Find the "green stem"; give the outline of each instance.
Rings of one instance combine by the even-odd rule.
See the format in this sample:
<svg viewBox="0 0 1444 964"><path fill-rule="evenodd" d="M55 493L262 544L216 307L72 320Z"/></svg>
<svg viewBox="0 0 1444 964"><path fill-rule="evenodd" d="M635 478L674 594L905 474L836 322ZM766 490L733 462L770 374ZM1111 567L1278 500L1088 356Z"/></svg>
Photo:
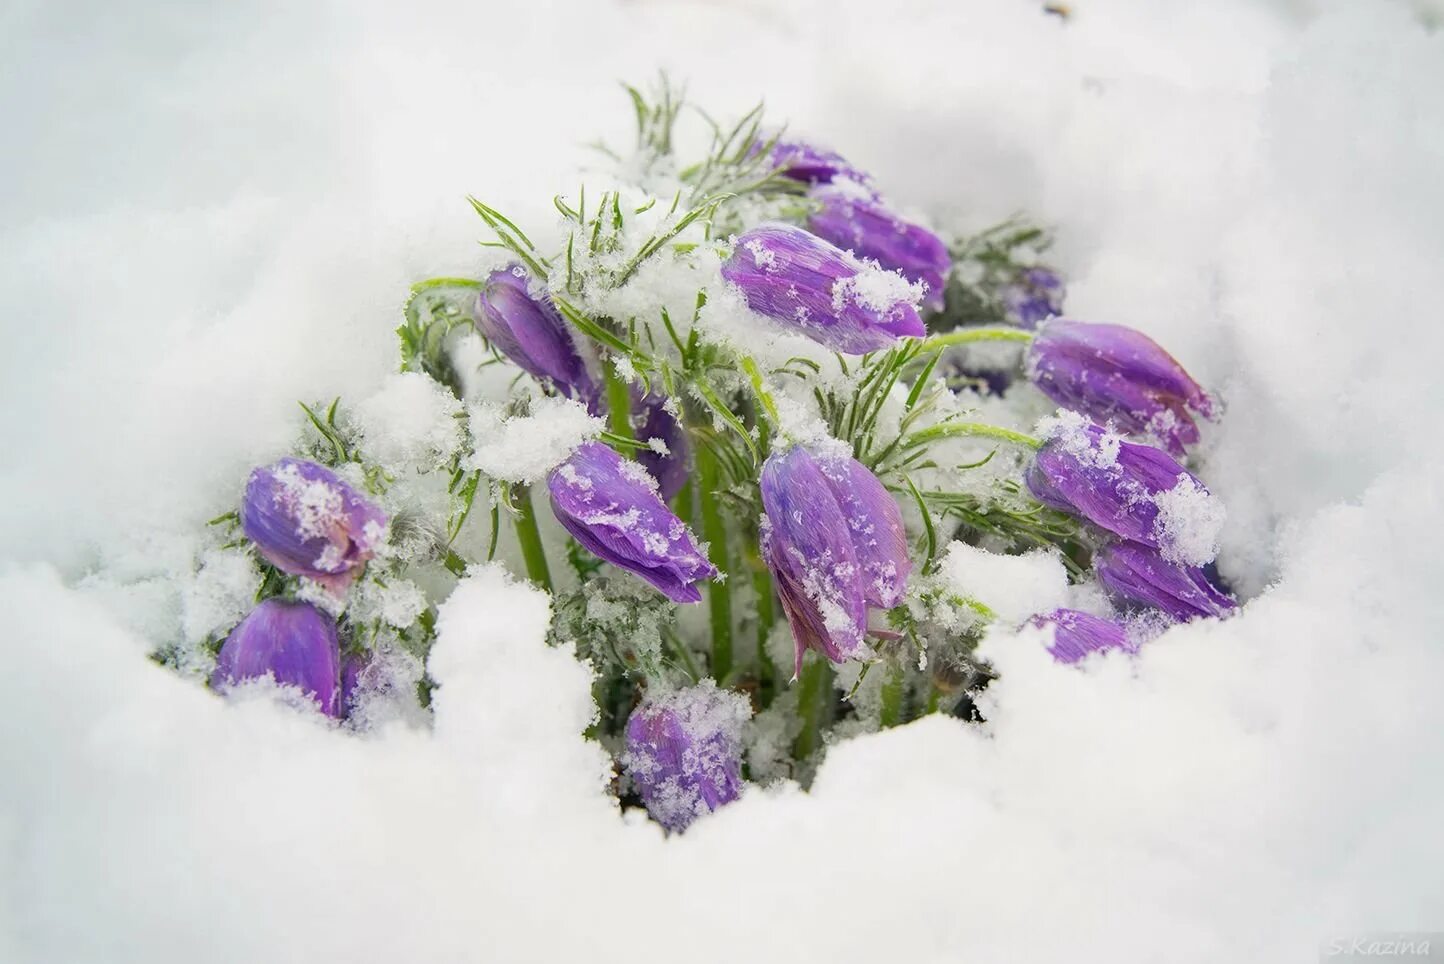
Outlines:
<svg viewBox="0 0 1444 964"><path fill-rule="evenodd" d="M718 463L715 456L707 446L699 445L696 452L698 495L703 539L709 543L709 553L712 564L725 576L731 575L727 553L726 531L721 514L717 490L720 484ZM731 669L732 657L730 578L722 581L713 581L708 584L712 650L711 673L720 684L724 681Z"/></svg>
<svg viewBox="0 0 1444 964"><path fill-rule="evenodd" d="M880 724L884 728L894 727L901 722L905 675L904 669L900 664L891 667L881 690Z"/></svg>
<svg viewBox="0 0 1444 964"><path fill-rule="evenodd" d="M999 341L1023 343L1030 343L1034 337L1033 333L1015 328L977 327L957 330L925 339L921 344L921 350L925 352L931 350L964 344L988 341Z"/></svg>
<svg viewBox="0 0 1444 964"><path fill-rule="evenodd" d="M800 675L798 713L802 723L802 728L794 744L794 758L801 762L814 754L821 744L821 733L826 702L825 697L831 688L831 667L827 660L814 654L805 654L806 658Z"/></svg>
<svg viewBox="0 0 1444 964"><path fill-rule="evenodd" d="M549 593L552 591L551 580L531 498L529 488L524 486L513 489L513 497L518 510L514 521L516 534L521 547L528 577L531 582Z"/></svg>
<svg viewBox="0 0 1444 964"><path fill-rule="evenodd" d="M907 436L903 442L903 447L908 448L945 438L964 436L982 437L996 439L1036 450L1042 446L1042 442L1031 436L996 426L981 423L963 422L947 422L923 429Z"/></svg>
<svg viewBox="0 0 1444 964"><path fill-rule="evenodd" d="M759 565L753 572L753 587L757 597L757 665L760 681L764 684L762 689L765 700L763 708L770 704L771 696L777 686L776 669L767 651L767 643L776 617L774 607L773 587L770 574L765 565Z"/></svg>
<svg viewBox="0 0 1444 964"><path fill-rule="evenodd" d="M626 439L633 439L631 422L631 400L629 386L618 374L614 363L603 363L605 389L609 414L609 423L611 432Z"/></svg>

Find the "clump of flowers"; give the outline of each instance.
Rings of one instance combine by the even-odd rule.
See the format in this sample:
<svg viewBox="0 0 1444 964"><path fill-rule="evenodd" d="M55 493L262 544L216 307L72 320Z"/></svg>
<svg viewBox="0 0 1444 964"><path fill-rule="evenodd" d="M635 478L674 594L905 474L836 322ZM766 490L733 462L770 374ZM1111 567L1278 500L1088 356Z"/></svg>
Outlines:
<svg viewBox="0 0 1444 964"><path fill-rule="evenodd" d="M633 90L638 143L604 182L553 199L560 220L526 230L479 198L470 200L491 250L465 275L416 282L398 329L401 373L364 405L308 406L298 447L255 470L213 527L187 598L186 636L156 655L223 694L277 686L337 725L360 729L396 717L425 725L431 682L426 672L438 605L473 563L498 562L552 595L552 643L570 643L595 672L596 738L616 755L618 797L676 833L745 795L748 779L809 779L831 740L940 713L979 722L977 692L997 675L977 646L990 633L1006 646L1042 639L1057 663L1133 658L1171 623L1228 616L1239 604L1216 579L1223 508L1199 475L1195 457L1220 406L1171 354L1137 330L1064 318L1065 275L1045 260L1048 232L1020 219L970 234L904 216L884 197L881 180L807 139L767 132L759 109L714 133L704 157L676 156L681 100L665 85L656 97ZM1075 586L1074 606L1034 614L1023 627L1002 623L979 588L950 575L949 554L987 552L989 558L1046 549Z"/></svg>

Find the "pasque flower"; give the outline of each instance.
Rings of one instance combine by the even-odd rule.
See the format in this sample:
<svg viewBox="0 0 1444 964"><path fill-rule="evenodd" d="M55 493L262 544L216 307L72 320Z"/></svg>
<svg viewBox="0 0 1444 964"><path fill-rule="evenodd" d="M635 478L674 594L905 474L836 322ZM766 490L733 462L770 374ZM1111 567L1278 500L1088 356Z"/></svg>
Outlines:
<svg viewBox="0 0 1444 964"><path fill-rule="evenodd" d="M1125 326L1056 319L1042 325L1028 352L1027 371L1034 384L1059 405L1085 413L1100 422L1111 422L1128 433L1153 437L1174 455L1182 456L1185 446L1199 441L1199 431L1193 416L1212 417L1212 400L1173 357L1146 335Z"/></svg>
<svg viewBox="0 0 1444 964"><path fill-rule="evenodd" d="M1002 298L1011 319L1021 327L1032 329L1047 319L1061 313L1065 291L1063 279L1052 269L1040 265L1021 270L1015 281L1003 289Z"/></svg>
<svg viewBox="0 0 1444 964"><path fill-rule="evenodd" d="M260 603L231 633L222 646L210 682L217 691L248 680L270 677L278 684L296 687L316 701L323 713L333 718L341 716L338 637L335 620L310 604L271 598Z"/></svg>
<svg viewBox="0 0 1444 964"><path fill-rule="evenodd" d="M948 248L936 235L919 225L903 220L868 193L850 185L822 187L812 191L810 196L821 204L820 209L809 217L807 226L813 233L860 258L875 260L882 268L899 271L908 281L926 284L925 306L938 310L942 309L945 278L952 264Z"/></svg>
<svg viewBox="0 0 1444 964"><path fill-rule="evenodd" d="M922 337L926 330L915 306L922 293L901 275L864 262L806 230L783 223L767 223L738 236L734 252L721 268L723 277L738 288L751 310L797 329L830 349L847 354L860 354L886 348L902 336Z"/></svg>
<svg viewBox="0 0 1444 964"><path fill-rule="evenodd" d="M604 443L590 441L583 444L547 477L553 512L563 527L589 552L639 576L676 602L691 603L702 599L696 583L716 576L716 568L703 556L686 524L670 511L660 496L656 481L640 463L625 460Z"/></svg>
<svg viewBox="0 0 1444 964"><path fill-rule="evenodd" d="M260 554L282 571L320 582L336 595L341 595L384 541L387 519L379 508L356 492L328 468L309 461L285 457L272 465L255 469L248 480L240 512L243 533L254 542Z"/></svg>
<svg viewBox="0 0 1444 964"><path fill-rule="evenodd" d="M659 444L665 451L651 447L639 450L635 458L656 479L662 499L669 503L682 488L687 479L687 463L689 448L686 432L679 420L668 409L668 399L656 392L643 396L633 391L633 420L636 438L643 443Z"/></svg>
<svg viewBox="0 0 1444 964"><path fill-rule="evenodd" d="M473 312L478 327L492 345L513 362L533 376L551 385L562 394L582 401L595 411L599 398L598 389L576 349L570 330L556 308L544 294L532 295L527 273L519 264L491 272L479 291Z"/></svg>
<svg viewBox="0 0 1444 964"><path fill-rule="evenodd" d="M1037 453L1026 473L1027 488L1043 503L1082 518L1117 536L1158 549L1167 560L1192 565L1202 565L1214 559L1224 510L1199 480L1159 448L1127 442L1075 413L1064 413L1055 423L1054 433Z"/></svg>
<svg viewBox="0 0 1444 964"><path fill-rule="evenodd" d="M847 179L863 185L869 180L868 175L853 166L837 153L798 141L777 141L770 150L770 159L781 175L797 181L813 184L830 183L839 179ZM759 152L763 146L760 141L753 145L753 153Z"/></svg>
<svg viewBox="0 0 1444 964"><path fill-rule="evenodd" d="M710 679L701 684L647 700L633 710L626 727L626 748L622 758L623 767L636 785L650 815L669 830L682 831L696 818L736 799L741 791L741 729L751 715L747 699L739 694L718 689Z"/></svg>
<svg viewBox="0 0 1444 964"><path fill-rule="evenodd" d="M816 456L799 446L768 458L761 473L763 556L770 568L795 641L795 671L800 671L804 651L810 647L835 663L866 654L867 607L892 608L901 600L911 568L900 510L880 481L862 464L846 456Z"/></svg>
<svg viewBox="0 0 1444 964"><path fill-rule="evenodd" d="M1125 627L1118 622L1073 609L1059 608L1047 613L1038 614L1028 619L1028 625L1036 627L1053 627L1053 640L1048 649L1057 663L1075 663L1095 652L1110 649L1117 649L1133 652L1136 648L1129 638Z"/></svg>
<svg viewBox="0 0 1444 964"><path fill-rule="evenodd" d="M1200 617L1225 615L1237 608L1236 601L1212 584L1201 568L1181 565L1166 560L1156 549L1133 542L1119 542L1105 546L1094 554L1094 567L1100 582L1115 600L1125 605L1155 608L1181 623Z"/></svg>

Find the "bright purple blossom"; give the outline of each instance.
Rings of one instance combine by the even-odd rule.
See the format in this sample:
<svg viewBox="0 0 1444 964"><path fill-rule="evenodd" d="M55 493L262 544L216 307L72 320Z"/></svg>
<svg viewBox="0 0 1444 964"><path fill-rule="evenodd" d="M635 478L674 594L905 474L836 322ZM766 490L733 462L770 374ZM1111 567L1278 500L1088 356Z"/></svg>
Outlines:
<svg viewBox="0 0 1444 964"><path fill-rule="evenodd" d="M341 715L349 717L356 708L360 696L361 680L373 663L372 651L367 650L346 653L341 659L339 693Z"/></svg>
<svg viewBox="0 0 1444 964"><path fill-rule="evenodd" d="M1210 418L1214 410L1212 400L1173 357L1146 335L1124 326L1055 319L1042 326L1028 351L1027 369L1033 384L1061 406L1087 414L1098 422L1112 422L1130 434L1152 437L1177 457L1184 454L1185 445L1196 443L1200 435L1192 414Z"/></svg>
<svg viewBox="0 0 1444 964"><path fill-rule="evenodd" d="M795 672L799 672L804 652L810 647L835 663L866 654L867 607L890 608L900 603L911 568L900 510L880 481L864 465L848 457L814 456L800 446L768 458L761 472L763 555L771 571L795 641Z"/></svg>
<svg viewBox="0 0 1444 964"><path fill-rule="evenodd" d="M807 226L813 233L858 257L876 261L885 269L898 271L911 282L920 282L927 285L923 305L934 310L942 310L945 277L951 266L951 257L945 244L934 234L921 226L904 220L866 193L844 187L825 187L812 191L810 196L821 203L821 209L809 217Z"/></svg>
<svg viewBox="0 0 1444 964"><path fill-rule="evenodd" d="M1223 512L1201 481L1159 448L1122 441L1120 437L1074 415L1042 446L1025 473L1029 490L1041 503L1080 517L1117 536L1158 549L1170 560L1199 566L1213 559Z"/></svg>
<svg viewBox="0 0 1444 964"><path fill-rule="evenodd" d="M740 235L732 256L722 265L722 276L740 290L750 309L797 329L832 350L848 354L861 354L890 347L900 336L922 337L926 330L916 307L920 291L898 274L865 263L806 230L782 223L767 223Z"/></svg>
<svg viewBox="0 0 1444 964"><path fill-rule="evenodd" d="M626 748L621 763L636 785L651 816L671 831L682 831L698 817L738 798L741 791L741 729L750 716L750 706L744 696L720 690L710 681L646 701L634 710L626 725Z"/></svg>
<svg viewBox="0 0 1444 964"><path fill-rule="evenodd" d="M1094 554L1095 572L1105 589L1119 603L1136 607L1150 607L1161 611L1178 623L1201 617L1223 616L1237 608L1236 601L1212 584L1201 568L1176 564L1164 559L1155 549L1132 542L1120 542L1105 546Z"/></svg>
<svg viewBox="0 0 1444 964"><path fill-rule="evenodd" d="M668 399L656 393L640 396L633 392L633 421L636 439L645 443L656 440L666 449L666 454L650 447L636 452L636 460L643 465L657 482L662 499L669 503L687 482L687 462L690 449L686 433L681 423L667 408Z"/></svg>
<svg viewBox="0 0 1444 964"><path fill-rule="evenodd" d="M548 483L553 510L558 521L586 549L606 561L636 574L678 603L696 603L702 598L696 583L716 576L716 570L701 552L686 524L670 511L659 495L656 481L640 463L625 460L604 443L585 441L570 458L551 472Z"/></svg>
<svg viewBox="0 0 1444 964"><path fill-rule="evenodd" d="M1002 297L1011 319L1020 327L1034 329L1042 322L1061 313L1065 291L1063 278L1050 268L1039 266L1022 270L1017 279L1003 290Z"/></svg>
<svg viewBox="0 0 1444 964"><path fill-rule="evenodd" d="M1077 610L1062 608L1046 613L1038 614L1028 620L1028 625L1039 627L1053 626L1053 640L1048 650L1057 663L1076 663L1092 653L1109 649L1118 649L1133 653L1136 649L1123 625L1113 620L1099 617Z"/></svg>
<svg viewBox="0 0 1444 964"><path fill-rule="evenodd" d="M209 685L218 690L249 680L271 677L277 684L297 687L317 702L321 711L332 718L341 716L338 641L335 620L310 604L271 598L260 603L231 633L221 648Z"/></svg>
<svg viewBox="0 0 1444 964"><path fill-rule="evenodd" d="M287 458L253 471L247 484L240 512L243 533L254 542L260 554L282 571L320 582L335 595L341 595L380 546L385 537L387 518L377 506L363 497L328 468L309 461Z"/></svg>
<svg viewBox="0 0 1444 964"><path fill-rule="evenodd" d="M491 273L479 292L473 312L476 323L489 342L514 363L538 379L550 384L563 395L583 401L595 411L600 392L577 351L570 331L557 309L544 294L533 296L526 271L518 264Z"/></svg>
<svg viewBox="0 0 1444 964"><path fill-rule="evenodd" d="M837 153L798 141L779 141L771 148L770 159L784 177L812 184L830 183L837 179L847 179L863 185L869 181L868 175L851 165ZM758 153L764 145L757 141L752 148L752 153Z"/></svg>

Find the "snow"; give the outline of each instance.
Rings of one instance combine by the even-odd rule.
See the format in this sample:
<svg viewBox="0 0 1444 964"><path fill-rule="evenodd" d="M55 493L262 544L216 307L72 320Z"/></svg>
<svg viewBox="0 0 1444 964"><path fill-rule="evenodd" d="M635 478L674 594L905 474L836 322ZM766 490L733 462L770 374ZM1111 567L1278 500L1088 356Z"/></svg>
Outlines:
<svg viewBox="0 0 1444 964"><path fill-rule="evenodd" d="M433 380L415 371L389 375L379 390L360 402L354 412L366 456L392 473L439 468L455 455L462 443L461 402Z"/></svg>
<svg viewBox="0 0 1444 964"><path fill-rule="evenodd" d="M885 19L859 0L762 5L656 1L644 4L174 7L20 5L5 16L7 141L0 293L7 347L0 362L0 611L6 614L0 709L0 961L651 960L686 951L696 960L1311 961L1334 935L1438 927L1444 908L1441 598L1444 458L1425 430L1444 414L1439 380L1444 56L1438 3L1082 1L1065 24L1024 1L986 6L911 0ZM1071 316L1144 329L1228 403L1192 466L1227 508L1218 564L1249 602L1234 619L1176 627L1127 658L1063 667L1002 624L981 645L998 670L978 727L940 717L835 744L807 794L790 784L753 792L669 840L639 812L618 815L607 754L587 740L590 674L566 649L545 647L546 599L488 567L467 576L442 610L432 728L395 720L357 735L264 699L227 702L145 658L159 640L232 619L247 578L238 562L210 561L204 521L235 506L246 472L285 453L302 424L297 399L363 400L387 385L405 287L427 274L476 274L478 225L461 198L474 191L541 235L594 134L624 143L628 113L609 80L643 76L660 61L715 114L737 113L765 94L770 112L873 172L882 191L940 223L981 227L1022 209L1054 221ZM1026 576L961 564L970 592L1014 617L1058 585L1035 558ZM759 361L810 354L804 338L758 339ZM184 596L172 579L204 556L216 582ZM721 296L703 314L722 331L752 332ZM785 745L774 719L750 724Z"/></svg>
<svg viewBox="0 0 1444 964"><path fill-rule="evenodd" d="M525 414L511 413L506 407L491 403L482 403L469 408L469 422L475 452L464 460L466 469L479 470L493 479L523 483L539 483L584 442L597 436L605 427L603 419L589 415L583 403L566 398L541 396L532 399Z"/></svg>

